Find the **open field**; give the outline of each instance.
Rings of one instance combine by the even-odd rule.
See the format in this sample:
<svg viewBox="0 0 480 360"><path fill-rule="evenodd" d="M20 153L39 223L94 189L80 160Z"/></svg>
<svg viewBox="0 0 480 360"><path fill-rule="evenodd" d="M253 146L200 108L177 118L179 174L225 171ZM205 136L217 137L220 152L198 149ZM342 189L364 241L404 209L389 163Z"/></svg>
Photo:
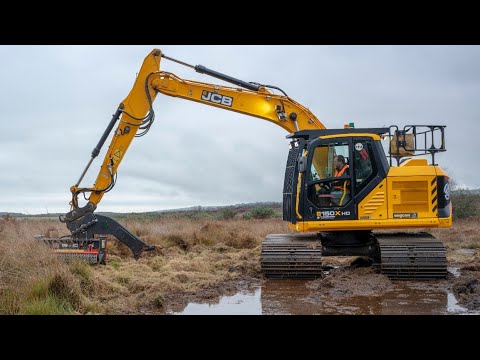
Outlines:
<svg viewBox="0 0 480 360"><path fill-rule="evenodd" d="M68 230L57 220L26 219L18 220L12 218L0 220L0 288L1 294L0 313L108 313L119 314L149 312L162 312L170 306L180 307L191 299L207 299L237 288L242 282L246 284L261 281L260 266L260 244L265 235L272 232L289 231L286 223L277 218L244 220L243 218L227 220L198 219L184 216L168 215L150 219L122 219L122 223L132 232L157 248L154 252L144 253L138 261L134 260L129 249L115 240L108 242L108 262L106 266L90 266L82 263L64 264L51 254L44 246L33 241L34 235L41 234L54 237L68 234Z"/></svg>
<svg viewBox="0 0 480 360"><path fill-rule="evenodd" d="M290 233L287 224L278 218L257 219L239 214L224 214L215 217L197 214L192 216L173 214L144 218L136 216L121 219L122 224L135 234L156 247L156 251L144 254L137 262L133 259L129 250L115 240L109 241L107 266L91 266L81 263L63 264L42 245L33 241L34 235L41 234L54 237L68 234L67 228L55 220L0 218L0 314L119 314L162 313L181 310L189 301L213 301L221 296L264 282L260 269L260 247L262 239L269 233ZM444 240L447 247L449 265L460 268L461 276L457 278L451 276L437 285L451 287L462 305L470 309L480 309L480 231L477 222L480 218L457 220L452 229L431 231L434 235ZM324 302L324 296L376 296L396 285L372 269L348 266L352 259L325 258L329 261L348 265L331 272L326 278L311 281L312 298Z"/></svg>

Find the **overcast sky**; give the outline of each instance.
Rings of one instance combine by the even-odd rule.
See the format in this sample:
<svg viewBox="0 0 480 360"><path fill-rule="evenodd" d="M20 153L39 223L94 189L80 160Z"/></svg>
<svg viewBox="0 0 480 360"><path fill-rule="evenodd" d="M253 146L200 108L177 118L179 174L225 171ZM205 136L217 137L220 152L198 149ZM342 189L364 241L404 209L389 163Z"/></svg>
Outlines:
<svg viewBox="0 0 480 360"><path fill-rule="evenodd" d="M0 46L0 67L2 116L0 138L0 211L19 212L30 214L69 211L70 187L76 182L117 106L129 92L145 56L154 48L159 48L167 55L195 65L199 64L244 80L278 86L313 112L327 128L341 128L345 122L355 122L356 127L378 127L391 125L424 124L446 125L447 152L438 155L437 161L460 186L480 188L480 173L476 150L479 143L480 109L480 46L163 46L159 44L147 46ZM287 131L267 121L159 94L154 104L156 120L147 136L134 139L119 169L116 187L104 196L98 211L139 212L202 205L222 205L261 201L281 201L285 163L288 150ZM229 85L163 59L161 68L184 78ZM83 182L83 186L92 186L109 144L110 137Z"/></svg>

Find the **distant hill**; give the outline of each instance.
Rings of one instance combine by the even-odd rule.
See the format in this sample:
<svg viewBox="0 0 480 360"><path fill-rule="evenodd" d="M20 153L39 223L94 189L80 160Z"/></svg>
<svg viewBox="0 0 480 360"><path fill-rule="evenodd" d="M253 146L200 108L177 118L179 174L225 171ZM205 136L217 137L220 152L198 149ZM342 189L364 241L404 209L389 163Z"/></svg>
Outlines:
<svg viewBox="0 0 480 360"><path fill-rule="evenodd" d="M453 194L458 193L460 193L470 195L480 195L480 189L465 189L459 188L454 190L453 189Z"/></svg>
<svg viewBox="0 0 480 360"><path fill-rule="evenodd" d="M136 213L131 212L127 213L103 212L96 212L99 214L111 217L122 216L133 214L141 215L144 214L160 214L164 213L187 212L213 212L222 211L226 209L230 209L238 211L247 211L256 207L264 206L265 207L269 207L275 209L282 209L282 203L278 202L258 202L256 203L246 203L224 206L195 206L184 208L171 209ZM20 218L24 217L33 218L46 218L44 217L53 218L58 218L59 215L65 215L62 213L54 213L42 214L28 215L20 213L0 212L0 217L7 215Z"/></svg>
<svg viewBox="0 0 480 360"><path fill-rule="evenodd" d="M274 208L282 208L282 203L278 202L257 202L255 203L244 203L232 205L224 206L195 206L184 208L173 209L154 211L157 213L181 212L188 211L221 211L226 209L230 209L239 210L246 209L246 210L261 206L269 207Z"/></svg>
<svg viewBox="0 0 480 360"><path fill-rule="evenodd" d="M16 217L25 216L25 215L20 213L4 212L0 212L0 217L5 216L11 216Z"/></svg>

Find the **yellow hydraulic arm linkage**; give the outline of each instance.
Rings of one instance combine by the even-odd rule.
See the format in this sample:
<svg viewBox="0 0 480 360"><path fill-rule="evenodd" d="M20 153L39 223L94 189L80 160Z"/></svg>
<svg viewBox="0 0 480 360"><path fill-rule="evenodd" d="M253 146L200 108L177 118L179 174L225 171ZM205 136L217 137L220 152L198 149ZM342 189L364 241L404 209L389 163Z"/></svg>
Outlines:
<svg viewBox="0 0 480 360"><path fill-rule="evenodd" d="M171 73L159 70L161 57L179 62L162 54L160 50L155 49L146 57L133 87L126 99L122 101L99 142L92 152L92 156L86 168L75 185L71 187L72 196L71 211L61 220L72 221L82 216L87 212L93 212L104 194L112 188L115 182L115 176L117 169L134 137L142 136L148 131L154 120L154 113L152 105L158 92L167 95L182 98L264 119L276 124L291 133L299 130L318 129L325 129L324 125L305 107L286 95L273 94L266 86L242 81L206 68L200 65L194 66L182 63L193 68L198 72L207 74L236 84L245 88L235 88L187 80L182 79ZM119 118L120 120L95 183L91 188L79 187L80 183L93 160L99 153L102 146ZM87 205L83 208L78 207L78 195L83 193L91 193Z"/></svg>
<svg viewBox="0 0 480 360"><path fill-rule="evenodd" d="M201 65L193 66L166 56L158 49L154 49L145 59L132 89L129 94L120 104L97 145L92 152L90 160L76 184L70 188L72 194L71 211L60 218L72 232L73 237L84 238L98 234L101 227L104 234L113 234L132 249L137 258L143 250L151 249L147 245L126 230L113 220L93 213L104 194L112 189L115 184L117 170L134 137L140 137L148 132L155 119L153 103L158 93L190 100L263 119L276 124L291 133L301 130L316 129L325 129L324 125L305 107L289 97L278 87L247 82L216 72ZM192 68L199 72L234 84L239 87L230 87L182 79L171 73L160 70L161 57ZM80 183L114 127L119 122L93 187L81 187ZM84 207L79 206L78 197L81 193L88 201ZM275 94L268 89L276 89L281 91L283 95ZM99 218L102 217L103 225L100 226ZM134 245L128 245L129 240ZM133 248L137 247L137 254Z"/></svg>

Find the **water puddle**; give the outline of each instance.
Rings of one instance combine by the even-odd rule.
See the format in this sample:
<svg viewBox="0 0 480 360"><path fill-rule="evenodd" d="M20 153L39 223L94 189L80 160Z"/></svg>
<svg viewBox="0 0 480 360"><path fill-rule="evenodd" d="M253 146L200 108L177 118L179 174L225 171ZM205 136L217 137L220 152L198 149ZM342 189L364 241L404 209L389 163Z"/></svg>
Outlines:
<svg viewBox="0 0 480 360"><path fill-rule="evenodd" d="M457 313L455 314L467 313L468 311L467 309L459 305L458 306L458 302L454 295L455 294L449 293L447 295L447 309L449 313Z"/></svg>
<svg viewBox="0 0 480 360"><path fill-rule="evenodd" d="M380 296L346 296L345 294L332 292L327 295L316 295L306 281L268 280L261 286L249 292L244 291L231 296L222 297L217 304L207 304L191 303L186 306L184 310L174 314L203 315L231 314L246 315L271 314L292 314L296 315L319 314L368 314L372 315L383 314L407 315L414 314L478 314L478 312L471 312L459 305L454 294L434 286L422 286L422 289L417 289L401 283L392 291L385 292Z"/></svg>
<svg viewBox="0 0 480 360"><path fill-rule="evenodd" d="M457 267L455 267L451 266L447 268L448 272L449 272L456 278L458 278L459 277L461 273L459 268Z"/></svg>
<svg viewBox="0 0 480 360"><path fill-rule="evenodd" d="M182 312L177 313L175 314L190 315L243 315L262 314L261 288L257 288L254 292L241 292L231 296L225 296L221 298L218 304L211 304L189 303Z"/></svg>

